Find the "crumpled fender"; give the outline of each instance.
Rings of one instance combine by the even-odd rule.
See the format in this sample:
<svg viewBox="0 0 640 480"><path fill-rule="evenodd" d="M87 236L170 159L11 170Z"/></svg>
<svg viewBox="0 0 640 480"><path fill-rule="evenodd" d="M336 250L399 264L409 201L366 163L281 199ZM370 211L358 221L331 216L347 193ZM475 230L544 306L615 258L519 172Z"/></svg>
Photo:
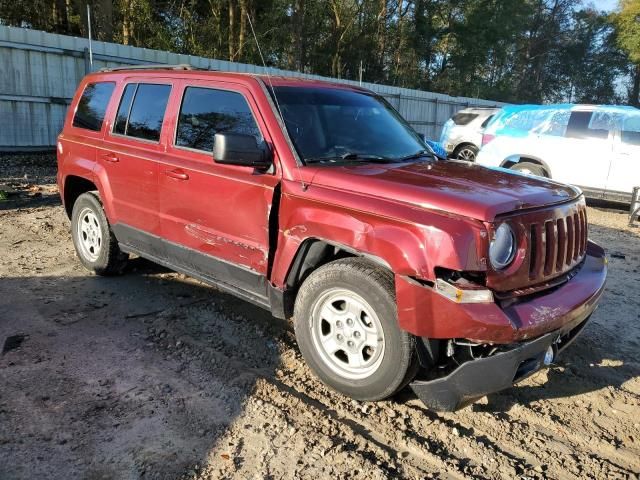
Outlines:
<svg viewBox="0 0 640 480"><path fill-rule="evenodd" d="M300 247L306 240L317 239L348 248L390 268L396 275L407 276L434 281L434 267L445 267L453 270L486 271L486 259L481 252L486 252L487 234L481 222L470 219L404 205L389 199L365 197L350 192L338 191L312 185L306 191L300 188L300 183L286 182L282 183L282 197L279 215L279 235L271 281L275 287L284 288L289 270Z"/></svg>

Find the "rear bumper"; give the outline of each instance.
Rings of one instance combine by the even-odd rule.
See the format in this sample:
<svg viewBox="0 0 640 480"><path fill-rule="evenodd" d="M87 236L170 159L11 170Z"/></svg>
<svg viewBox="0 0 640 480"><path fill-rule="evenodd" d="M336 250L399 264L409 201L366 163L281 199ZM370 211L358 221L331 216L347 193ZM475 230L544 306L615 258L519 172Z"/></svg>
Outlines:
<svg viewBox="0 0 640 480"><path fill-rule="evenodd" d="M563 335L559 332L552 332L534 340L522 343L510 350L493 355L489 357L466 362L446 376L428 381L414 381L410 385L418 397L430 408L439 411L454 411L464 407L486 395L508 388L546 366L544 362L545 354L551 347L556 354L566 348L583 328L588 319L585 320Z"/></svg>
<svg viewBox="0 0 640 480"><path fill-rule="evenodd" d="M502 306L497 303L475 304L463 304L455 303L413 280L406 277L396 276L396 291L398 306L398 316L400 327L414 335L431 339L448 339L463 338L481 343L506 344L530 340L554 331L564 334L586 319L595 309L605 287L607 268L604 249L589 241L584 262L578 266L574 276L562 285L517 301L507 306Z"/></svg>

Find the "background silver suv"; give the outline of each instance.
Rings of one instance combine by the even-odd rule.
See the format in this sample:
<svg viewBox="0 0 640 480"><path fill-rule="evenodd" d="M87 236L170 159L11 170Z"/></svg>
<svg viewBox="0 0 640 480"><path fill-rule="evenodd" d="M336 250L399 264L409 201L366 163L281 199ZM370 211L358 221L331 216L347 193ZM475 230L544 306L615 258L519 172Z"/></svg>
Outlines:
<svg viewBox="0 0 640 480"><path fill-rule="evenodd" d="M464 109L458 112L444 124L440 140L440 142L446 150L449 157L470 161L474 161L481 145L482 135L483 130L493 116L499 109L488 107L475 107Z"/></svg>

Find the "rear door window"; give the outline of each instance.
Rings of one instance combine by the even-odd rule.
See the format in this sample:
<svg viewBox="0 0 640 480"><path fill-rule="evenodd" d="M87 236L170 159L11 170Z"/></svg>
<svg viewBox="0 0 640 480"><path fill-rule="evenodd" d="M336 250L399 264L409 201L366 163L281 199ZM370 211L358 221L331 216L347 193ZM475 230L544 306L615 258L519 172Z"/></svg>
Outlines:
<svg viewBox="0 0 640 480"><path fill-rule="evenodd" d="M114 132L131 137L158 142L160 138L160 134L171 87L170 85L160 84L141 84L130 84L125 88L116 117Z"/></svg>
<svg viewBox="0 0 640 480"><path fill-rule="evenodd" d="M606 125L602 121L598 121L592 124L593 112L589 111L572 111L570 117L566 130L565 137L579 139L607 139L609 132L606 128L602 128Z"/></svg>
<svg viewBox="0 0 640 480"><path fill-rule="evenodd" d="M104 120L106 110L115 86L115 82L99 82L95 83L91 83L86 86L77 106L72 125L75 127L93 131L100 131Z"/></svg>
<svg viewBox="0 0 640 480"><path fill-rule="evenodd" d="M178 120L175 145L208 152L212 152L214 144L214 135L219 132L226 132L252 135L259 141L262 137L248 104L243 95L237 92L207 88L195 87L187 87L185 90Z"/></svg>
<svg viewBox="0 0 640 480"><path fill-rule="evenodd" d="M126 133L129 113L134 95L139 84L127 84L123 93L118 110L114 127L114 132L123 135Z"/></svg>

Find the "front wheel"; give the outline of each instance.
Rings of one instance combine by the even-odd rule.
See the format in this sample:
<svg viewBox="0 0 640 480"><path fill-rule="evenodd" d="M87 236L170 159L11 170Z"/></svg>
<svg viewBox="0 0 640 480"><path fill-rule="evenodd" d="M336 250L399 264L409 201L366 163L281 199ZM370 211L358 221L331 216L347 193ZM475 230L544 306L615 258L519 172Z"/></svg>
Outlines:
<svg viewBox="0 0 640 480"><path fill-rule="evenodd" d="M310 275L302 285L296 299L294 314L295 331L300 350L309 366L325 384L342 393L358 400L378 400L391 396L414 378L417 368L417 359L414 353L414 341L412 336L398 327L393 274L360 258L348 258L334 261L321 267Z"/></svg>

